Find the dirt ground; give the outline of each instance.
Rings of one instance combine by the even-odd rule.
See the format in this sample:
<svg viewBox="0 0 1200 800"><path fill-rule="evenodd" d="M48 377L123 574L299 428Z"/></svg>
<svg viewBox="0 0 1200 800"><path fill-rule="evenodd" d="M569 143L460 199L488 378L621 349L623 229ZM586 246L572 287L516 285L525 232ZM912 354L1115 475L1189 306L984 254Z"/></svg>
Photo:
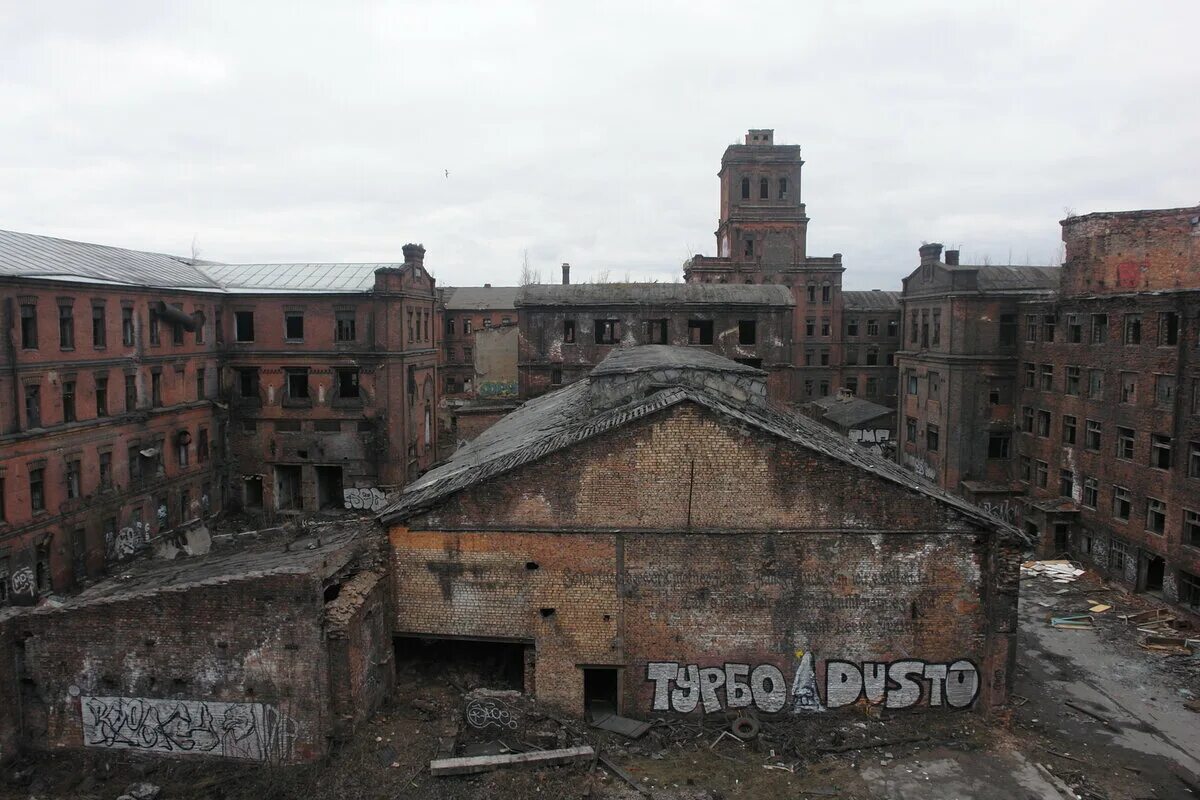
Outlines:
<svg viewBox="0 0 1200 800"><path fill-rule="evenodd" d="M1200 798L1200 656L1141 649L1137 630L1118 616L1155 607L1156 600L1105 586L1090 573L1065 587L1042 577L1023 580L1017 679L1013 701L1005 713L991 718L971 713L881 715L868 711L764 720L760 736L745 743L727 734L727 718L660 719L643 738L631 741L546 712L519 695L473 691L488 683L483 672L400 664L398 689L391 703L321 763L287 768L231 765L212 761L120 758L105 754L40 755L0 771L0 798L113 800L139 780L160 786L162 800L266 800L270 798L419 798L423 800L558 798L721 800L728 798L832 798L875 800L950 798L1123 800L1127 798ZM550 749L590 743L632 778L637 790L603 764L589 761L562 767L501 771L454 777L433 777L427 767L432 758L468 748ZM1086 612L1095 600L1114 607L1094 616L1095 630L1051 628L1049 618ZM479 730L465 721L464 709L472 698L502 711L497 722Z"/></svg>

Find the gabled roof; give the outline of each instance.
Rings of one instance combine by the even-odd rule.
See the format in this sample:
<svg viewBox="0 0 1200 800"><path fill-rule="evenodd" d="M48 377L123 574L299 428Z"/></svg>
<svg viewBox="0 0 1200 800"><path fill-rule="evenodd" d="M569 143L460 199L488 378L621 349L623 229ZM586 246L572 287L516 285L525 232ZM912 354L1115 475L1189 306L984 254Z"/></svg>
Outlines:
<svg viewBox="0 0 1200 800"><path fill-rule="evenodd" d="M201 268L223 288L232 292L365 292L374 288L376 270L382 268L403 269L404 263L308 263L286 264L205 264Z"/></svg>
<svg viewBox="0 0 1200 800"><path fill-rule="evenodd" d="M220 289L218 283L186 260L173 256L10 231L0 231L0 275L30 278L64 278L81 281L182 288Z"/></svg>
<svg viewBox="0 0 1200 800"><path fill-rule="evenodd" d="M994 290L1039 289L1056 289L1059 285L1061 267L1044 267L999 265L1001 266L976 266L978 287L981 291Z"/></svg>
<svg viewBox="0 0 1200 800"><path fill-rule="evenodd" d="M760 305L790 307L795 304L789 289L781 285L759 284L657 283L610 283L606 284L541 284L522 287L515 303L519 306L613 306L617 305L660 306L700 304Z"/></svg>
<svg viewBox="0 0 1200 800"><path fill-rule="evenodd" d="M859 397L840 397L836 395L831 395L811 401L806 405L819 407L822 411L823 418L841 426L851 426L878 418L885 415L891 415L895 413L892 409Z"/></svg>
<svg viewBox="0 0 1200 800"><path fill-rule="evenodd" d="M845 310L871 311L898 311L901 297L901 291L885 291L876 289L868 291L843 291L842 294Z"/></svg>
<svg viewBox="0 0 1200 800"><path fill-rule="evenodd" d="M512 310L521 287L446 287L443 291L443 305L448 310Z"/></svg>
<svg viewBox="0 0 1200 800"><path fill-rule="evenodd" d="M429 510L456 493L591 438L681 403L692 402L740 424L750 426L826 456L856 467L954 508L972 521L1005 534L1020 537L1020 532L958 497L922 480L893 462L873 454L813 420L754 405L736 405L720 395L682 386L666 388L613 409L594 410L589 402L589 378L525 403L459 450L450 460L410 484L395 503L381 511L378 518L385 523L400 521Z"/></svg>

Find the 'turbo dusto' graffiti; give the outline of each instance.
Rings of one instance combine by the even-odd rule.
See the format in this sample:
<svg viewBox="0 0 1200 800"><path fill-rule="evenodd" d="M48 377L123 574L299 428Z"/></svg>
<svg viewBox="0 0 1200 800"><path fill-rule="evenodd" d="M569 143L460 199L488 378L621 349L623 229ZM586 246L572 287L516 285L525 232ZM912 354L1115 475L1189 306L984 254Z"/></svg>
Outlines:
<svg viewBox="0 0 1200 800"><path fill-rule="evenodd" d="M800 658L789 690L782 671L775 665L727 663L720 667L701 667L695 664L681 665L677 662L652 662L647 665L647 680L654 683L653 710L687 713L700 709L707 713L751 707L765 713L778 713L790 704L791 713L819 712L850 705L864 699L869 703L896 710L914 707L921 704L933 707L967 708L975 701L980 687L978 670L970 660L962 659L951 662L928 662L921 660L900 660L892 662L855 662L831 660L825 662L824 699L820 696L812 653L799 653Z"/></svg>

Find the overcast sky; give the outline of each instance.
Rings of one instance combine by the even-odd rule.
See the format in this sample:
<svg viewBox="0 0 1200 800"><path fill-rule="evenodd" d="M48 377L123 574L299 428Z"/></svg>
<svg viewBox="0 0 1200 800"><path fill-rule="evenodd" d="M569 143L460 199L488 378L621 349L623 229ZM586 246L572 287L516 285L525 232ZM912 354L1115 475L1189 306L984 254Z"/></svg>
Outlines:
<svg viewBox="0 0 1200 800"><path fill-rule="evenodd" d="M524 251L545 280L557 280L558 264L569 260L578 279L608 270L613 278L674 280L687 253L715 254L719 159L751 127L774 127L777 143L802 144L810 255L844 254L846 288L898 288L923 240L961 246L965 261L1050 264L1059 256L1059 221L1065 214L1200 203L1200 2L875 3L621 2L254 3L16 2L0 6L0 228L187 255L195 236L203 259L230 261L399 261L404 242L423 242L429 267L443 286L517 282Z"/></svg>

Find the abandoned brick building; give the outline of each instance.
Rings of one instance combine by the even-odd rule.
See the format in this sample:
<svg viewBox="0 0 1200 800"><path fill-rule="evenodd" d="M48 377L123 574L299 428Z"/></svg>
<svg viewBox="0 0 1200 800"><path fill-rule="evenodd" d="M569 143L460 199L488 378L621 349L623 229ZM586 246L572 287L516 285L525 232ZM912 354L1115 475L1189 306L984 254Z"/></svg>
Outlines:
<svg viewBox="0 0 1200 800"><path fill-rule="evenodd" d="M220 510L242 507L284 514L342 505L346 490L363 491L378 506L377 486L399 486L435 461L436 431L432 421L437 402L434 289L419 245L405 245L403 264L228 265L5 231L0 234L0 284L3 296L3 348L0 352L0 578L0 603L33 603L38 596L70 589L165 536L182 540Z"/></svg>
<svg viewBox="0 0 1200 800"><path fill-rule="evenodd" d="M586 376L615 349L636 345L663 344L701 348L767 371L772 398L788 398L792 353L789 335L792 325L793 298L783 287L735 285L715 286L690 284L618 283L598 284L529 285L520 290L516 303L520 315L519 368L521 397L531 397Z"/></svg>
<svg viewBox="0 0 1200 800"><path fill-rule="evenodd" d="M1009 491L1017 374L1019 302L1031 296L1050 296L1057 287L1059 268L959 265L958 252L950 249L941 261L942 245L934 243L920 246L920 266L903 280L902 306L906 330L904 342L897 356L901 396L897 427L899 460L905 467L949 490L965 493L977 502L993 483Z"/></svg>
<svg viewBox="0 0 1200 800"><path fill-rule="evenodd" d="M795 303L791 341L794 366L789 396L798 403L845 388L892 407L896 401L895 371L891 357L900 345L898 296L893 292L842 292L843 256L814 257L807 254L807 212L801 197L801 148L797 145L775 145L773 129L751 129L742 144L729 145L721 159L717 257L696 255L685 264L684 273L687 283L750 284L778 284L789 288Z"/></svg>
<svg viewBox="0 0 1200 800"><path fill-rule="evenodd" d="M1066 553L1089 562L1136 590L1151 592L1196 611L1200 608L1200 309L1200 207L1090 214L1061 221L1066 257L1062 268L959 266L953 250L940 262L940 244L921 247L922 265L906 279L902 302L907 328L905 348L898 356L903 397L898 415L899 459L905 466L1038 537L1042 555Z"/></svg>
<svg viewBox="0 0 1200 800"><path fill-rule="evenodd" d="M21 748L47 750L88 748L155 755L213 757L280 764L316 759L375 710L394 685L388 583L369 542L358 522L323 528L314 536L292 540L282 533L219 545L205 555L179 560L145 558L122 566L122 575L105 578L70 596L32 608L0 608L0 729L0 762Z"/></svg>
<svg viewBox="0 0 1200 800"><path fill-rule="evenodd" d="M631 714L706 712L752 707L763 713L819 711L861 702L891 707L989 708L1005 702L1012 673L1020 543L1014 529L810 420L777 410L767 400L767 373L698 348L647 345L615 349L586 376L526 403L414 483L380 517L388 527L397 636L413 641L409 649L443 653L485 653L506 663L514 687L573 714L599 702Z"/></svg>
<svg viewBox="0 0 1200 800"><path fill-rule="evenodd" d="M1041 536L1041 553L1069 552L1136 590L1154 593L1200 613L1200 206L1178 209L1090 214L1062 220L1065 258L1058 295L1021 304L1019 410L1015 478L1025 494L1021 522L1031 534Z"/></svg>

